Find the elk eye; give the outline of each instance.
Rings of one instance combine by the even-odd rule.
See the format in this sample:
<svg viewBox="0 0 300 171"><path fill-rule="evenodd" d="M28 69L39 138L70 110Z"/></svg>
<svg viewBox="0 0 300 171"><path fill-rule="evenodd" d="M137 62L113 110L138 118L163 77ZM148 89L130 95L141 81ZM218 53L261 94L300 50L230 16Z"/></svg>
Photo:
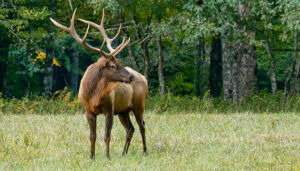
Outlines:
<svg viewBox="0 0 300 171"><path fill-rule="evenodd" d="M110 65L110 69L115 70L116 70L116 66L114 65Z"/></svg>

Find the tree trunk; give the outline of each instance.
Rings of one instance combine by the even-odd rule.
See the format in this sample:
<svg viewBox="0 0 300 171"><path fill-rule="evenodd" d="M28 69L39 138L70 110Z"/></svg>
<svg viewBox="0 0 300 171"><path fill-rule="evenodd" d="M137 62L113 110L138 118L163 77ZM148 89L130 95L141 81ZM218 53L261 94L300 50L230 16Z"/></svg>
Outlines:
<svg viewBox="0 0 300 171"><path fill-rule="evenodd" d="M289 96L290 97L298 93L299 92L299 88L300 66L300 61L299 59L297 50L298 46L298 31L295 31L294 34L294 50L293 59L292 68L285 82L285 98ZM288 90L289 83L290 81L290 90Z"/></svg>
<svg viewBox="0 0 300 171"><path fill-rule="evenodd" d="M143 54L144 58L143 57L144 61L144 75L146 79L148 79L149 69L150 61L148 49L148 44L147 42L143 42L142 45Z"/></svg>
<svg viewBox="0 0 300 171"><path fill-rule="evenodd" d="M53 66L51 65L47 66L46 65L44 78L43 80L44 88L44 95L49 96L52 94L53 78Z"/></svg>
<svg viewBox="0 0 300 171"><path fill-rule="evenodd" d="M76 46L73 46L72 49L72 62L71 60L72 65L75 70L71 71L70 82L71 80L71 85L70 85L72 90L76 92L78 91L78 73L75 71L78 69L79 65L79 52Z"/></svg>
<svg viewBox="0 0 300 171"><path fill-rule="evenodd" d="M7 69L7 60L10 43L10 38L9 40L7 29L0 25L0 95L1 93L4 94L5 92L5 77Z"/></svg>
<svg viewBox="0 0 300 171"><path fill-rule="evenodd" d="M4 94L4 89L5 91L4 87L5 89L4 85L5 79L6 67L7 69L6 61L0 61L0 92Z"/></svg>
<svg viewBox="0 0 300 171"><path fill-rule="evenodd" d="M247 41L243 40L237 40L234 32L233 35L234 43L229 39L230 35L224 35L222 42L222 49L223 55L222 53L223 73L223 82L224 100L228 100L234 103L238 103L242 101L243 97L248 96L253 94L256 87L256 81L257 81L255 73L256 65L256 58L254 48ZM244 35L241 39L246 39L247 36Z"/></svg>
<svg viewBox="0 0 300 171"><path fill-rule="evenodd" d="M131 64L132 68L137 71L139 70L137 65L136 60L135 54L133 48L133 44L129 44L128 47L129 57ZM126 29L126 32L125 30L127 37L130 37L129 31Z"/></svg>
<svg viewBox="0 0 300 171"><path fill-rule="evenodd" d="M227 101L233 101L233 93L235 78L234 80L233 67L233 63L235 56L234 48L233 47L232 43L229 38L233 36L229 33L231 32L229 30L228 33L223 34L221 43L222 45L222 70L223 86L224 100ZM235 69L236 67L236 62L235 64Z"/></svg>
<svg viewBox="0 0 300 171"><path fill-rule="evenodd" d="M212 46L210 64L210 70L209 79L210 93L212 97L218 97L221 95L222 79L222 44L220 35L215 36L217 37L213 37L212 42Z"/></svg>
<svg viewBox="0 0 300 171"><path fill-rule="evenodd" d="M131 64L134 70L139 71L139 69L135 59L136 59L135 54L133 49L133 45L129 45L128 47L130 62L131 60Z"/></svg>
<svg viewBox="0 0 300 171"><path fill-rule="evenodd" d="M144 77L145 75L146 79L148 79L149 69L150 61L148 49L148 41L146 40L142 40L145 38L142 36L142 32L141 30L138 26L136 22L137 22L135 18L133 18L133 23L135 26L135 28L136 34L140 42L141 47L143 52L144 68Z"/></svg>
<svg viewBox="0 0 300 171"><path fill-rule="evenodd" d="M196 95L198 98L202 98L203 96L203 92L207 91L206 90L205 81L204 65L205 53L205 42L203 37L201 37L199 38L198 49L198 55L196 61L196 80L195 85L196 91Z"/></svg>
<svg viewBox="0 0 300 171"><path fill-rule="evenodd" d="M235 40L237 45L237 80L236 79L237 87L237 98L233 100L235 101L233 102L238 103L244 99L242 98L246 96L250 96L253 94L256 87L256 81L257 81L255 73L256 65L256 56L254 47L251 45L249 39L254 39L255 37L254 32L249 30L247 30L246 26L242 24L238 24L237 29L235 32L236 38ZM249 6L247 5L246 0L240 0L239 3L239 12L238 10L239 16L241 21L247 21L249 17L251 14L251 10Z"/></svg>
<svg viewBox="0 0 300 171"><path fill-rule="evenodd" d="M160 35L157 39L157 43L158 57L158 74L159 80L160 90L160 94L163 95L165 94L165 86L164 81L163 66L163 55L162 44Z"/></svg>
<svg viewBox="0 0 300 171"><path fill-rule="evenodd" d="M230 100L234 103L238 103L242 101L244 96L249 96L253 94L256 87L256 81L257 81L255 73L256 65L256 56L255 51L253 47L250 43L249 39L254 38L254 33L248 30L247 30L245 26L240 24L235 30L229 30L228 33L230 34L223 34L222 47L223 76L223 80L224 100ZM246 20L250 15L251 10L247 5L243 4L245 1L239 1L239 10L240 20Z"/></svg>
<svg viewBox="0 0 300 171"><path fill-rule="evenodd" d="M295 68L295 64L296 62L293 58L293 61L289 71L288 76L285 81L284 96L285 100L289 95L289 84L293 74L294 74Z"/></svg>
<svg viewBox="0 0 300 171"><path fill-rule="evenodd" d="M257 81L255 73L256 63L256 58L254 48L247 41L243 41L238 44L237 60L237 64L238 80L237 79L238 87L238 92L237 101L235 102L240 102L244 96L249 96L253 94L256 86L256 81Z"/></svg>
<svg viewBox="0 0 300 171"><path fill-rule="evenodd" d="M268 40L267 40L265 44L267 52L269 56L270 60L270 76L271 84L272 94L275 94L277 90L276 72L275 70L274 55L272 49L270 47Z"/></svg>
<svg viewBox="0 0 300 171"><path fill-rule="evenodd" d="M52 46L53 45L49 45L48 47L47 45L46 54L45 71L43 80L44 88L44 95L47 96L51 96L53 87L53 67L52 63L54 55L54 50ZM53 36L50 36L48 40L48 42L52 42L53 40Z"/></svg>
<svg viewBox="0 0 300 171"><path fill-rule="evenodd" d="M295 67L295 72L294 79L293 83L291 87L291 96L294 95L296 95L299 91L299 76L300 66L300 62L298 54L297 50L296 52L298 45L298 31L295 31L294 36L294 55L293 55L296 62Z"/></svg>
<svg viewBox="0 0 300 171"><path fill-rule="evenodd" d="M232 102L236 104L237 103L238 103L240 95L239 90L239 81L238 65L237 61L238 61L237 51L238 53L238 44L235 39L233 45L233 47L232 52L231 50L232 55L231 59L232 69L231 74L232 72ZM235 35L234 36L235 38Z"/></svg>

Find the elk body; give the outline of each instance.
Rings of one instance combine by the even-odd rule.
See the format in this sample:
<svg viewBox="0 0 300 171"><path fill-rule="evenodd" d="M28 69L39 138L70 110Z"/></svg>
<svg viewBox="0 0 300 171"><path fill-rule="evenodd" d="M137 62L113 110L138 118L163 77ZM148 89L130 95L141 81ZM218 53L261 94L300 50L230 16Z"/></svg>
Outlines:
<svg viewBox="0 0 300 171"><path fill-rule="evenodd" d="M124 38L123 41L118 47L114 49L111 44L113 40L115 40L119 34L121 29L121 24L115 37L109 39L104 28L104 9L102 15L101 24L99 25L89 21L78 19L82 22L88 24L86 32L83 38L81 39L76 32L74 25L74 21L76 10L75 10L72 17L70 27L66 27L60 24L51 18L50 19L55 25L71 34L75 40L79 42L85 48L96 52L102 55L97 61L88 67L83 76L80 84L79 95L79 99L83 105L86 111L86 116L90 129L90 141L91 145L90 150L90 157L94 159L95 155L96 129L97 115L104 114L105 118L105 131L104 140L106 147L106 156L109 157L109 148L111 131L113 123L113 116L117 114L126 131L126 138L123 155L127 154L131 139L135 130L130 119L129 114L132 110L138 124L142 136L143 148L144 153L147 152L145 132L145 123L143 118L144 106L148 88L147 81L143 75L128 67L123 67L118 59L114 58L119 52L127 46L131 39L125 40ZM104 40L100 48L93 47L85 43L85 40L88 34L90 25L94 27L100 31L104 39ZM102 49L106 42L109 53L104 52Z"/></svg>

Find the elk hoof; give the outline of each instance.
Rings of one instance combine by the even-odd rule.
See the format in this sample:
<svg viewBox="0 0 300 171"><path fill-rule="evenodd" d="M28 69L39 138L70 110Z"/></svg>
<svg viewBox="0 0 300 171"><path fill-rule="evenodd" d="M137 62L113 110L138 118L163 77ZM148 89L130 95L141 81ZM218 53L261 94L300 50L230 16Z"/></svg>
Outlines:
<svg viewBox="0 0 300 171"><path fill-rule="evenodd" d="M122 153L122 156L126 156L127 154L124 150Z"/></svg>
<svg viewBox="0 0 300 171"><path fill-rule="evenodd" d="M95 155L90 155L90 158L91 160L95 160Z"/></svg>
<svg viewBox="0 0 300 171"><path fill-rule="evenodd" d="M109 153L106 153L106 158L109 159L110 159L110 157Z"/></svg>

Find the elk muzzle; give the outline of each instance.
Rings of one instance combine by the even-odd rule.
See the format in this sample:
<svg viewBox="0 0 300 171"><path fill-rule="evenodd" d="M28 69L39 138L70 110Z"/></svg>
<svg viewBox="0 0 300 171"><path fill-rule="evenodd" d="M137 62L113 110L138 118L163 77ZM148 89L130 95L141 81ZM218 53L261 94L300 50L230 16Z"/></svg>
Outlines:
<svg viewBox="0 0 300 171"><path fill-rule="evenodd" d="M130 83L134 81L135 79L136 78L132 75L131 74L128 78L124 79L124 81L122 82L129 83Z"/></svg>
<svg viewBox="0 0 300 171"><path fill-rule="evenodd" d="M135 79L134 75L133 75L126 70L125 68L120 68L122 69L117 70L111 75L110 80L115 82L119 82L130 83L134 81Z"/></svg>

